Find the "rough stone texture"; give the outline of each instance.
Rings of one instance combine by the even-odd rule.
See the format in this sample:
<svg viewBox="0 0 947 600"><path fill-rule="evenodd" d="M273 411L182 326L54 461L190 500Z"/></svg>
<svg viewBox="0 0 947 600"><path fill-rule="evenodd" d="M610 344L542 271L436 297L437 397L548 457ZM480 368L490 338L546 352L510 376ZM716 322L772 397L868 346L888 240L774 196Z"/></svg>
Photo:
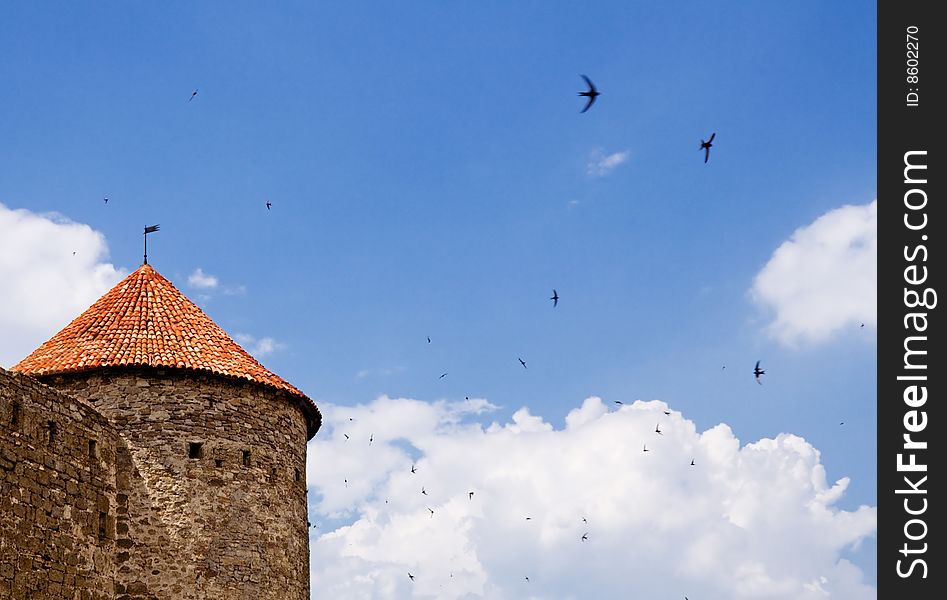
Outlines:
<svg viewBox="0 0 947 600"><path fill-rule="evenodd" d="M43 385L34 379L0 369L0 599L15 598L103 600L114 598L116 511L116 457L122 447L122 441L107 420L90 407Z"/></svg>
<svg viewBox="0 0 947 600"><path fill-rule="evenodd" d="M111 422L128 446L117 453L115 512L115 596L118 600L175 598L309 600L309 559L305 471L307 422L297 400L287 393L261 385L175 369L115 368L83 373L43 376L41 381L91 405ZM191 444L202 444L193 459Z"/></svg>

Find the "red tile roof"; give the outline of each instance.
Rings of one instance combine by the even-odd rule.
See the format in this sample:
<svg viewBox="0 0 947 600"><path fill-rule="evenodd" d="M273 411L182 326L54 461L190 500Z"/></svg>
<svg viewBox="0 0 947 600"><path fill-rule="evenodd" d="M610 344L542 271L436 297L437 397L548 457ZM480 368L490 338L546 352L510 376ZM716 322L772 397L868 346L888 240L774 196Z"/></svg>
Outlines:
<svg viewBox="0 0 947 600"><path fill-rule="evenodd" d="M233 378L251 381L284 391L300 399L309 422L311 436L321 421L318 409L305 394L267 369L236 343L198 307L186 297L150 265L143 264L57 334L11 369L29 375L77 372L115 366L144 366L202 371Z"/></svg>

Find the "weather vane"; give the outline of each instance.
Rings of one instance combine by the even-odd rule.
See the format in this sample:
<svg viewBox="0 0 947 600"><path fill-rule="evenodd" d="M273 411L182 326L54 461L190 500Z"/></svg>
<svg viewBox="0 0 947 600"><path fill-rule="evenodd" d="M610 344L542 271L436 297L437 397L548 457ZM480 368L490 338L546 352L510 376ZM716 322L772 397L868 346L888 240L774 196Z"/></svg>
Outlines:
<svg viewBox="0 0 947 600"><path fill-rule="evenodd" d="M144 229L144 264L147 264L147 235L150 233L156 232L160 229L158 224L151 226L146 226Z"/></svg>

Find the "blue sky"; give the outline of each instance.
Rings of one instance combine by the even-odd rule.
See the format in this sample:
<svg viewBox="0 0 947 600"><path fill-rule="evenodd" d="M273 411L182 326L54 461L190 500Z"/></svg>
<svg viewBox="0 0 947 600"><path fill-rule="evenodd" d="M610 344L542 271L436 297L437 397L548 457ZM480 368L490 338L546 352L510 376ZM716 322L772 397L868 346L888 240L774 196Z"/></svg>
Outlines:
<svg viewBox="0 0 947 600"><path fill-rule="evenodd" d="M875 322L862 329L856 314L824 340L787 344L767 332L773 309L753 299L754 279L796 230L845 205L867 205L876 197L875 3L678 2L281 3L279 11L244 2L104 3L5 3L0 9L0 204L41 214L54 213L103 233L110 255L95 258L128 272L140 265L142 226L161 223L149 244L149 260L229 332L274 341L260 360L323 405L366 405L382 394L430 402L482 397L498 408L483 420L506 422L522 406L557 427L589 395L613 402L660 399L704 430L725 422L743 443L792 432L818 449L830 483L845 475L852 481L836 506L848 510L875 503ZM871 538L848 557L874 581L874 544ZM580 115L583 72L603 93L588 112ZM198 268L217 279L217 286L194 287L187 280ZM716 135L708 164L697 146L714 131ZM751 377L756 359L768 370L761 387ZM593 164L611 155L616 166L597 172ZM548 300L554 287L562 298L555 309Z"/></svg>

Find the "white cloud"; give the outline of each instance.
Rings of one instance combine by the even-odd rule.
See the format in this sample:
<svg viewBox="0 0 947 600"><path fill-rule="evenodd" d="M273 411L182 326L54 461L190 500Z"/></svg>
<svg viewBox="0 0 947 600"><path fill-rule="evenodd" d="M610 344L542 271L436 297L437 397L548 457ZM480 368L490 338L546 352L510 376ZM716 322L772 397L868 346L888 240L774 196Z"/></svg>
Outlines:
<svg viewBox="0 0 947 600"><path fill-rule="evenodd" d="M3 283L3 291L0 295L0 365L10 367L35 349L65 326L120 280L127 273L104 261L108 258L108 248L104 236L87 225L73 222L58 214L39 214L23 209L11 209L0 203L0 279Z"/></svg>
<svg viewBox="0 0 947 600"><path fill-rule="evenodd" d="M234 335L234 340L240 344L247 352L257 359L261 359L285 347L283 343L279 342L271 337L264 337L260 338L247 334L238 333Z"/></svg>
<svg viewBox="0 0 947 600"><path fill-rule="evenodd" d="M623 163L626 162L630 155L630 151L616 152L606 156L601 150L595 150L587 166L587 174L596 177L602 177L606 175Z"/></svg>
<svg viewBox="0 0 947 600"><path fill-rule="evenodd" d="M793 600L876 598L876 590L862 582L862 571L839 555L876 532L876 508L865 506L847 512L834 506L849 484L846 477L829 486L819 452L803 439L788 433L742 446L724 423L702 432L677 412L665 417L663 401L635 402L613 412L598 398L590 398L568 415L560 430L523 408L514 413L512 422L481 427L473 418L497 408L484 400L432 403L382 397L367 405L345 407L321 404L325 425L309 446L310 518L321 527L312 531L312 588L322 598L428 598L461 599L698 597L702 600L780 599ZM653 432L660 421L663 435Z"/></svg>
<svg viewBox="0 0 947 600"><path fill-rule="evenodd" d="M775 317L768 327L768 333L781 343L792 346L802 342L817 343L826 341L839 331L862 324L875 326L877 318L877 200L868 204L856 206L847 205L824 214L812 223L795 231L789 240L780 245L754 280L751 295L757 303L774 311Z"/></svg>
<svg viewBox="0 0 947 600"><path fill-rule="evenodd" d="M204 273L201 267L197 267L188 278L188 284L195 288L206 290L215 289L218 285L219 281L215 276Z"/></svg>

